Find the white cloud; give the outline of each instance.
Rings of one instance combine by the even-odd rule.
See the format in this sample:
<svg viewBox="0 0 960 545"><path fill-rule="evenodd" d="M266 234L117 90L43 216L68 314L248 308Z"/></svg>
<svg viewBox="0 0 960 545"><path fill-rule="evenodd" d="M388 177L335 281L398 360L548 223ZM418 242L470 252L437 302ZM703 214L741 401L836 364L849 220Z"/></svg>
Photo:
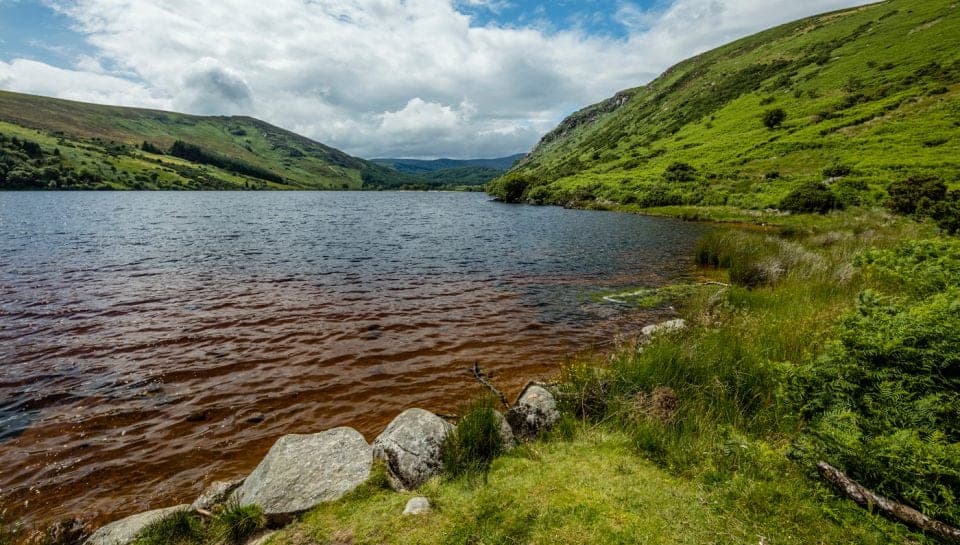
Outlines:
<svg viewBox="0 0 960 545"><path fill-rule="evenodd" d="M191 1L187 0L49 0L56 9L70 17L96 51L96 56L80 58L71 71L19 59L0 65L0 85L18 90L91 101L168 108L203 114L251 114L361 156L495 156L527 150L568 112L649 80L671 64L741 35L802 16L863 2L856 0L678 0L659 12L640 12L620 4L617 14L632 32L626 40L590 36L579 30L552 32L534 28L472 27L470 18L456 9L467 4L497 10L507 5L500 0L272 0L268 5L252 0Z"/></svg>

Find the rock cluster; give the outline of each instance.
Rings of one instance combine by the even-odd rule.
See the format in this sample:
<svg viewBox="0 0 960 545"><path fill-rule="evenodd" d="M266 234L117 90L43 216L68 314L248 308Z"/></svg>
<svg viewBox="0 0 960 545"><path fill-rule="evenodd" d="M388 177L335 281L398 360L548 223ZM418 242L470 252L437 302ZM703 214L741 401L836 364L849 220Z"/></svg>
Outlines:
<svg viewBox="0 0 960 545"><path fill-rule="evenodd" d="M109 524L99 529L86 541L85 545L128 545L147 526L179 510L189 510L207 513L231 500L240 505L258 505L273 525L286 523L295 515L325 502L334 501L355 489L369 478L375 458L383 461L391 484L396 490L414 490L442 470L441 447L454 426L429 411L414 408L399 414L375 440L371 446L357 430L343 427L308 435L287 435L280 438L250 475L243 480L212 482L193 503L137 514ZM546 388L532 383L524 389L505 417L497 412L503 442L508 448L515 446L517 439L531 440L550 428L560 418L554 397ZM415 497L408 502L403 515L429 514L431 507L428 498Z"/></svg>

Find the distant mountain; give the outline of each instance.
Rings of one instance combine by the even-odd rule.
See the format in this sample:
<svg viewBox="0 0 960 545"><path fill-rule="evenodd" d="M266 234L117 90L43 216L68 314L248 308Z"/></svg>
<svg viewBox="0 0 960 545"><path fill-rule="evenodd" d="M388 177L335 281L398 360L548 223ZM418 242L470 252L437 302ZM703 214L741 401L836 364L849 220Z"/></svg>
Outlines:
<svg viewBox="0 0 960 545"><path fill-rule="evenodd" d="M423 182L401 172L361 159L294 133L250 117L207 117L152 110L99 105L0 91L0 189L52 188L75 189L385 189L409 187Z"/></svg>
<svg viewBox="0 0 960 545"><path fill-rule="evenodd" d="M447 159L425 160L380 158L370 160L374 163L391 168L397 171L406 173L417 174L442 170L458 169L470 167L479 167L504 171L509 170L526 154L516 154L511 156L491 159L471 159L461 160Z"/></svg>
<svg viewBox="0 0 960 545"><path fill-rule="evenodd" d="M677 64L646 86L620 92L612 98L574 113L541 139L540 144L509 173L487 186L493 195L504 200L589 207L621 205L640 209L675 205L726 206L760 209L779 206L787 194L802 186L824 182L845 205L882 203L890 182L938 175L954 188L960 180L960 12L956 0L891 0L799 20L747 37Z"/></svg>

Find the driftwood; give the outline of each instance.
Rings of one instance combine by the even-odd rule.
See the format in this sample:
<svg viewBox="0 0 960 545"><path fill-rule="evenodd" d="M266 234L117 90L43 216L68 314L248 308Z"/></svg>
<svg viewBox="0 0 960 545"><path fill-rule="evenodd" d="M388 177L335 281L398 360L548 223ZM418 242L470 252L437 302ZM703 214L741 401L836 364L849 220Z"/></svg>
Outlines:
<svg viewBox="0 0 960 545"><path fill-rule="evenodd" d="M870 510L875 510L887 517L903 523L945 540L960 542L960 530L944 523L930 518L915 509L878 495L851 479L841 471L822 461L817 466L820 475L826 480L834 485L847 496L861 506Z"/></svg>
<svg viewBox="0 0 960 545"><path fill-rule="evenodd" d="M509 403L505 395L490 381L488 376L480 367L478 362L475 362L472 368L472 372L477 381L497 396L505 408L509 410L510 406Z"/></svg>

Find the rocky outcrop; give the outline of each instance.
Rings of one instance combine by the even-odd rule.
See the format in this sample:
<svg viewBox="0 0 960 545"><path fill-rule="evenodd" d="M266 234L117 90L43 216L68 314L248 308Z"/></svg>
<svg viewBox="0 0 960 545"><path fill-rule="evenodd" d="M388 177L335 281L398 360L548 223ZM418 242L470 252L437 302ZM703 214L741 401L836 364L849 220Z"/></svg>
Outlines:
<svg viewBox="0 0 960 545"><path fill-rule="evenodd" d="M682 319L676 319L660 323L647 326L641 329L642 334L651 337L661 334L670 333L682 330L687 327L686 321Z"/></svg>
<svg viewBox="0 0 960 545"><path fill-rule="evenodd" d="M506 419L515 435L520 438L527 440L535 438L552 427L560 417L554 396L542 386L531 384L525 388L514 405L507 413Z"/></svg>
<svg viewBox="0 0 960 545"><path fill-rule="evenodd" d="M395 418L373 443L374 457L385 461L391 486L398 490L413 490L438 473L442 469L441 454L441 447L446 436L453 430L453 426L438 416L426 410L416 408L406 410Z"/></svg>
<svg viewBox="0 0 960 545"><path fill-rule="evenodd" d="M271 521L282 522L299 513L324 502L337 500L367 480L371 470L373 458L371 448L360 433L350 428L343 427L312 435L288 435L281 438L275 443L266 456L233 495L241 505L259 505Z"/></svg>
<svg viewBox="0 0 960 545"><path fill-rule="evenodd" d="M137 535L145 528L151 524L166 517L175 512L188 510L190 506L185 504L172 507L140 513L103 526L91 535L84 545L127 545L133 542Z"/></svg>
<svg viewBox="0 0 960 545"><path fill-rule="evenodd" d="M414 497L408 501L403 512L404 516L427 514L431 512L431 506L428 498L424 497Z"/></svg>
<svg viewBox="0 0 960 545"><path fill-rule="evenodd" d="M228 498L231 493L243 483L243 479L228 481L213 481L190 506L192 510L204 510L208 511L215 506L224 503Z"/></svg>

